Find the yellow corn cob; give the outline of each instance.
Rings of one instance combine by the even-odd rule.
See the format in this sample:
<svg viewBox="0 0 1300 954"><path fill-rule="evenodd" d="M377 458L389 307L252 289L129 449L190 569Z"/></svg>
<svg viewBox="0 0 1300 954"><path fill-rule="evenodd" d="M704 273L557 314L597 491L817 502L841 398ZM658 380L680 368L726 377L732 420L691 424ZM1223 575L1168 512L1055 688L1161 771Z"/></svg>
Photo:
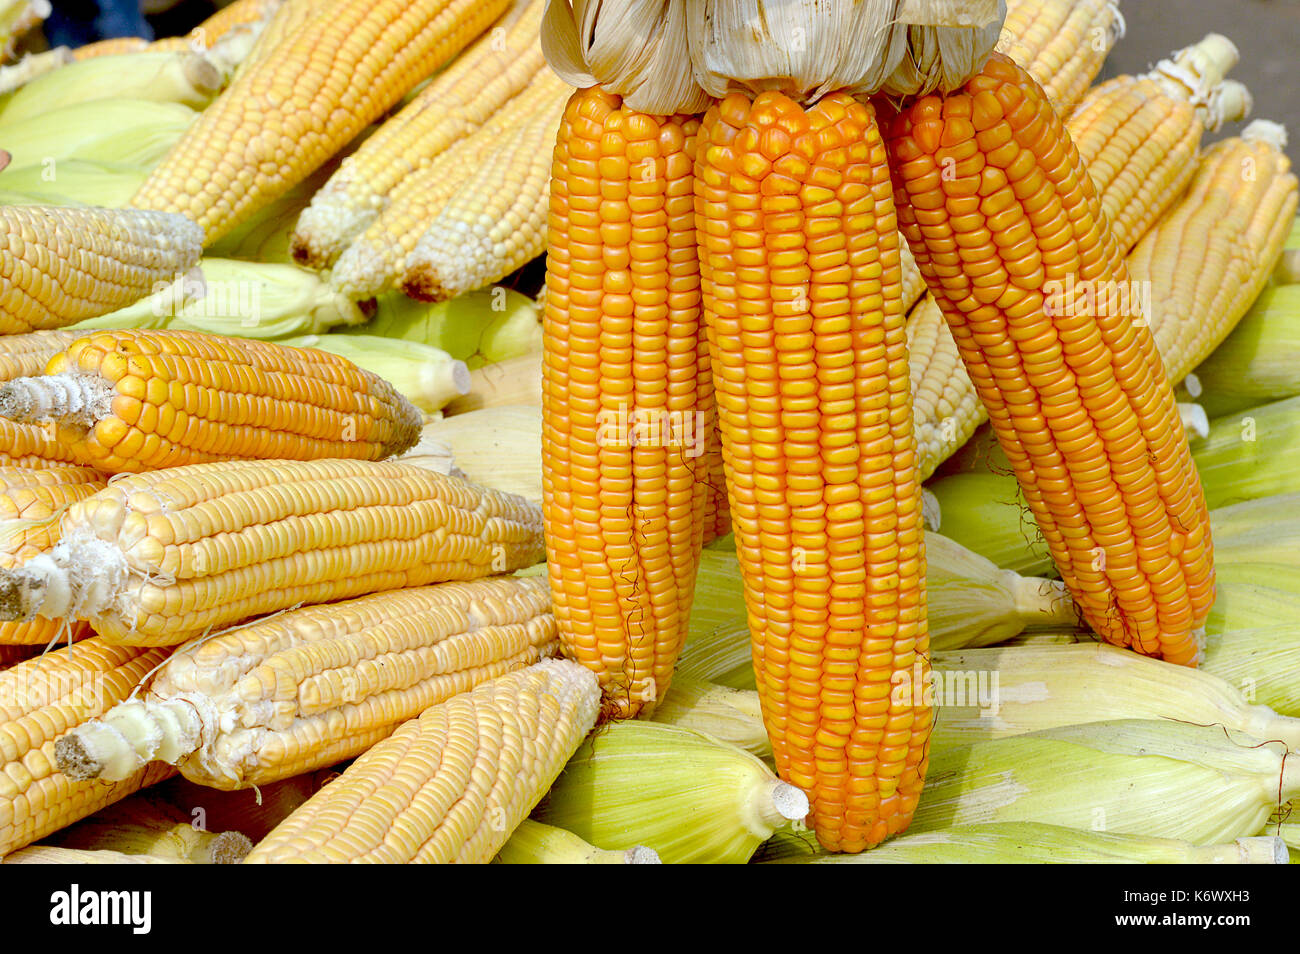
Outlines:
<svg viewBox="0 0 1300 954"><path fill-rule="evenodd" d="M1125 31L1117 0L1008 0L1006 17L997 50L1024 64L1033 78L1043 86L1050 102L1062 118L1068 116L1101 69L1109 50Z"/></svg>
<svg viewBox="0 0 1300 954"><path fill-rule="evenodd" d="M194 45L203 48L210 48L237 27L268 19L278 12L285 0L234 0L204 20L186 35L185 39Z"/></svg>
<svg viewBox="0 0 1300 954"><path fill-rule="evenodd" d="M106 56L113 56L121 54L141 52L149 48L150 42L140 37L131 36L129 37L114 37L85 44L73 50L73 58L79 61Z"/></svg>
<svg viewBox="0 0 1300 954"><path fill-rule="evenodd" d="M436 156L483 125L491 115L527 86L545 67L538 38L543 0L517 0L501 20L436 77L421 92L348 159L313 198L300 217L291 245L295 261L320 269L332 265L347 245L367 228L387 205L389 193L406 177L428 167Z"/></svg>
<svg viewBox="0 0 1300 954"><path fill-rule="evenodd" d="M442 862L482 863L490 861L547 790L596 720L600 694L594 676L582 667L564 660L547 660L519 672L505 675L432 707L375 746L265 838L245 861L249 863L320 862Z"/></svg>
<svg viewBox="0 0 1300 954"><path fill-rule="evenodd" d="M564 654L591 668L600 678L607 714L624 719L651 710L668 688L691 609L705 501L703 441L711 424L707 367L698 362L701 319L692 176L699 122L688 116L653 116L633 110L598 86L575 93L569 101L553 152L544 327L542 466L550 580Z"/></svg>
<svg viewBox="0 0 1300 954"><path fill-rule="evenodd" d="M383 292L405 275L407 258L434 218L469 181L484 161L497 151L502 142L534 116L561 108L571 89L547 69L537 74L523 91L511 99L472 134L446 148L425 167L404 177L388 194L388 203L378 217L341 253L331 272L331 282L336 290L360 300Z"/></svg>
<svg viewBox="0 0 1300 954"><path fill-rule="evenodd" d="M424 75L451 59L504 10L507 0L439 0L407 5L394 0L339 0L321 15L310 19L271 54L252 62L175 146L132 200L136 207L187 213L204 231L206 244L215 241L244 219L307 176L393 104Z"/></svg>
<svg viewBox="0 0 1300 954"><path fill-rule="evenodd" d="M411 465L348 460L274 461L200 464L126 476L65 511L61 525L62 540L49 557L0 574L4 619L26 619L33 615L89 619L100 636L122 643L175 645L201 633L270 611L447 580L470 579L529 566L542 559L541 512L526 501Z"/></svg>
<svg viewBox="0 0 1300 954"><path fill-rule="evenodd" d="M514 831L498 853L493 862L508 864L661 864L657 851L639 845L626 851L609 851L595 847L570 832L526 818Z"/></svg>
<svg viewBox="0 0 1300 954"><path fill-rule="evenodd" d="M55 746L60 769L71 777L116 780L133 774L155 758L178 766L189 780L225 790L260 785L353 758L429 707L488 680L534 663L558 650L545 579L505 577L379 593L342 603L298 609L180 647L153 677L145 694L77 727Z"/></svg>
<svg viewBox="0 0 1300 954"><path fill-rule="evenodd" d="M421 413L386 382L335 355L263 342L184 331L139 331L117 330L84 335L48 361L44 376L16 378L0 387L0 416L26 423L55 420L59 439L78 461L108 473L244 458L310 459L324 457L379 459L404 451L418 441Z"/></svg>
<svg viewBox="0 0 1300 954"><path fill-rule="evenodd" d="M165 658L166 651L111 646L99 639L89 639L0 671L0 756L5 764L0 774L0 856L24 846L175 772L170 766L152 766L112 785L96 781L74 782L55 770L55 739L82 722L101 715L128 696L144 675Z"/></svg>
<svg viewBox="0 0 1300 954"><path fill-rule="evenodd" d="M909 370L915 417L918 469L921 479L928 479L939 465L974 432L987 415L970 380L947 322L934 298L927 294L909 315L906 328L909 359Z"/></svg>
<svg viewBox="0 0 1300 954"><path fill-rule="evenodd" d="M87 209L0 206L0 335L63 326L121 308L156 291L159 284L171 283L199 260L201 234L194 224L180 215L132 210Z"/></svg>
<svg viewBox="0 0 1300 954"><path fill-rule="evenodd" d="M339 4L342 0L284 0L271 12L248 54L240 65L236 74L238 79L261 62L282 55L292 49L291 44L294 35L305 28L314 20Z"/></svg>
<svg viewBox="0 0 1300 954"><path fill-rule="evenodd" d="M58 516L72 503L85 498L106 486L106 477L90 469L73 466L52 466L46 469L34 469L0 466L0 567L11 569L47 551L58 539ZM46 645L59 638L71 642L90 635L89 626L82 622L38 618L27 622L0 622L0 643L11 644Z"/></svg>
<svg viewBox="0 0 1300 954"><path fill-rule="evenodd" d="M1240 320L1266 284L1292 224L1297 208L1298 182L1284 153L1285 131L1273 122L1255 121L1238 137L1210 146L1197 166L1195 179L1185 197L1134 249L1127 262L1134 281L1146 282L1151 291L1150 325L1172 382L1177 383L1207 357Z"/></svg>
<svg viewBox="0 0 1300 954"><path fill-rule="evenodd" d="M501 279L545 251L551 160L548 150L553 145L564 108L558 103L540 111L515 130L498 140L497 149L481 163L431 221L408 256L401 282L403 292L423 301L442 301L482 287Z"/></svg>
<svg viewBox="0 0 1300 954"><path fill-rule="evenodd" d="M77 333L65 330L49 330L23 334L0 336L0 382L41 373L49 360L76 339ZM0 464L7 466L35 466L46 459L52 463L71 462L72 453L61 446L49 429L36 425L16 423L0 418Z"/></svg>

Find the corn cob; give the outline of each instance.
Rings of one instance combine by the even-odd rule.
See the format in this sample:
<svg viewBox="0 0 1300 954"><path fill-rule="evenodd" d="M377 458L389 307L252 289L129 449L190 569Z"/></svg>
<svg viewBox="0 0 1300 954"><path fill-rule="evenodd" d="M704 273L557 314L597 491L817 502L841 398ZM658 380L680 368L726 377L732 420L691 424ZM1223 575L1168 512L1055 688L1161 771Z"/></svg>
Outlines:
<svg viewBox="0 0 1300 954"><path fill-rule="evenodd" d="M556 651L555 626L544 580L505 577L375 594L345 603L297 609L178 649L151 680L148 693L74 729L55 746L60 770L71 777L116 780L131 775L154 759L177 765L190 781L230 790L276 781L356 756L431 706L504 673L533 664Z"/></svg>
<svg viewBox="0 0 1300 954"><path fill-rule="evenodd" d="M339 4L342 0L283 0L276 9L272 11L249 52L236 72L236 78L241 78L256 66L292 50L292 41L297 33L312 25L313 21L323 17Z"/></svg>
<svg viewBox="0 0 1300 954"><path fill-rule="evenodd" d="M61 107L116 97L176 103L201 110L214 99L224 82L220 70L202 55L187 51L171 52L143 52L76 62L33 80L0 102L0 122L5 124L48 115L53 102Z"/></svg>
<svg viewBox="0 0 1300 954"><path fill-rule="evenodd" d="M141 37L129 36L125 37L113 37L89 43L76 48L72 52L75 60L80 61L106 56L114 56L133 53L142 52L149 48L150 42Z"/></svg>
<svg viewBox="0 0 1300 954"><path fill-rule="evenodd" d="M600 678L608 715L624 718L650 712L669 687L676 656L685 635L702 538L704 437L710 420L707 371L697 361L701 317L691 177L699 121L683 115L655 116L627 107L619 97L595 87L575 93L566 106L553 154L544 327L542 468L550 577L557 621L565 654L591 668Z"/></svg>
<svg viewBox="0 0 1300 954"><path fill-rule="evenodd" d="M519 672L508 674L432 707L375 746L271 833L246 860L250 863L341 861L480 863L490 861L544 793L595 722L600 703L595 678L584 668L564 660L547 660Z"/></svg>
<svg viewBox="0 0 1300 954"><path fill-rule="evenodd" d="M48 0L5 0L0 5L0 61L12 58L19 38L36 27L51 14L51 6Z"/></svg>
<svg viewBox="0 0 1300 954"><path fill-rule="evenodd" d="M200 236L195 225L179 215L131 210L30 207L0 207L0 335L61 326L109 312L138 300L190 269L198 261Z"/></svg>
<svg viewBox="0 0 1300 954"><path fill-rule="evenodd" d="M181 287L171 287L127 307L77 324L74 331L138 329L204 332L208 334L281 341L294 336L319 333L339 325L361 325L366 317L353 301L334 292L317 273L291 265L206 257L200 259L201 280L186 281Z"/></svg>
<svg viewBox="0 0 1300 954"><path fill-rule="evenodd" d="M68 105L42 115L4 126L4 148L13 156L12 169L33 165L57 177L59 162L69 159L87 159L104 162L117 162L152 168L194 123L199 113L180 104L121 98Z"/></svg>
<svg viewBox="0 0 1300 954"><path fill-rule="evenodd" d="M12 204L87 205L115 208L124 207L148 173L146 169L123 163L109 163L86 159L67 159L55 163L53 176L48 168L41 165L30 165L5 171L0 177L0 188L29 197L25 202Z"/></svg>
<svg viewBox="0 0 1300 954"><path fill-rule="evenodd" d="M1172 721L1121 720L1043 730L1025 735L983 742L932 754L932 775L913 822L914 832L932 831L957 825L1010 821L1031 822L1186 840L1201 845L1259 833L1276 803L1300 793L1300 771L1280 743L1228 737L1220 726L1195 726ZM1126 779L1124 787L1112 784L1118 778Z"/></svg>
<svg viewBox="0 0 1300 954"><path fill-rule="evenodd" d="M651 722L623 721L610 724L584 742L535 811L534 819L569 830L587 841L617 850L633 849L638 844L653 848L665 863L744 863L773 832L808 813L808 801L801 791L779 780L760 759L738 748L689 729Z"/></svg>
<svg viewBox="0 0 1300 954"><path fill-rule="evenodd" d="M547 70L535 75L528 87L511 99L474 132L439 153L429 165L404 177L388 194L388 203L378 217L340 254L331 272L331 282L337 290L359 300L390 289L405 273L407 259L433 219L464 188L480 165L497 151L501 142L531 118L561 106L572 89Z"/></svg>
<svg viewBox="0 0 1300 954"><path fill-rule="evenodd" d="M542 407L542 362L540 354L527 354L499 362L488 364L471 371L469 393L451 402L444 411L451 416L472 411L509 405Z"/></svg>
<svg viewBox="0 0 1300 954"><path fill-rule="evenodd" d="M268 19L276 13L283 4L284 0L234 0L211 15L190 31L186 38L192 44L205 48L210 48L223 38L239 27Z"/></svg>
<svg viewBox="0 0 1300 954"><path fill-rule="evenodd" d="M173 857L162 857L145 854L130 854L109 850L88 850L65 848L43 845L30 846L0 858L0 864L64 864L75 865L98 864L187 864L192 863Z"/></svg>
<svg viewBox="0 0 1300 954"><path fill-rule="evenodd" d="M1237 138L1213 145L1205 152L1187 196L1139 244L1127 260L1132 277L1154 289L1150 320L1153 336L1175 384L1209 355L1246 312L1268 280L1295 215L1300 185L1284 153L1285 133L1277 124L1256 120ZM1210 258L1187 246L1192 235L1199 249L1209 249Z"/></svg>
<svg viewBox="0 0 1300 954"><path fill-rule="evenodd" d="M116 852L131 856L148 856L198 864L237 864L251 851L252 844L248 837L237 831L215 832L196 828L185 815L160 797L155 788L146 793L139 793L114 804L75 824L52 835L47 844L67 849Z"/></svg>
<svg viewBox="0 0 1300 954"><path fill-rule="evenodd" d="M867 853L856 855L833 855L817 851L810 838L782 833L765 845L755 860L764 863L957 864L1105 864L1128 863L1159 864L1284 864L1289 856L1285 843L1275 836L1238 838L1226 844L1198 845L1174 839L1082 830L1030 822L1004 822L979 825L961 825L930 833L907 835Z"/></svg>
<svg viewBox="0 0 1300 954"><path fill-rule="evenodd" d="M540 458L540 450L543 425L540 409L520 406L499 406L452 416L425 426L422 438L444 444L460 472L472 482L520 496L540 506L543 498Z"/></svg>
<svg viewBox="0 0 1300 954"><path fill-rule="evenodd" d="M1066 129L1054 115L1042 89L1012 61L996 53L979 75L951 97L925 97L901 115L890 134L901 222L919 265L946 316L967 367L1063 578L1090 625L1108 641L1177 663L1196 664L1199 630L1213 601L1214 575L1206 505L1169 383L1149 330L1132 322L1132 308L1090 308L1074 290L1061 293L1067 281L1114 292L1130 285L1120 249ZM955 162L956 177L941 176L939 164Z"/></svg>
<svg viewBox="0 0 1300 954"><path fill-rule="evenodd" d="M658 854L652 849L639 846L623 851L607 851L591 845L572 833L525 818L499 851L493 862L508 864L661 864Z"/></svg>
<svg viewBox="0 0 1300 954"><path fill-rule="evenodd" d="M26 54L18 62L11 65L0 66L0 95L10 93L36 78L75 61L71 50L66 47L57 47L46 51Z"/></svg>
<svg viewBox="0 0 1300 954"><path fill-rule="evenodd" d="M78 334L67 330L49 330L24 334L0 336L0 382L40 373L51 358L74 340ZM48 429L35 425L14 423L0 418L0 464L7 466L36 466L45 460L53 464L70 461L72 454L62 447Z"/></svg>
<svg viewBox="0 0 1300 954"><path fill-rule="evenodd" d="M440 349L411 342L398 341L378 336L309 334L283 340L281 344L291 347L311 348L340 356L393 385L396 390L424 412L433 413L440 411L450 400L468 393L470 386L469 371L465 364Z"/></svg>
<svg viewBox="0 0 1300 954"><path fill-rule="evenodd" d="M175 645L201 633L271 611L427 583L470 579L529 566L542 559L541 514L524 500L406 464L343 460L299 461L272 460L191 465L124 477L63 513L61 542L49 555L14 570L0 570L0 617L23 620L35 615L89 619L98 634L119 643Z"/></svg>
<svg viewBox="0 0 1300 954"><path fill-rule="evenodd" d="M1173 54L1144 76L1122 76L1096 87L1066 123L1121 250L1127 254L1154 222L1174 204L1195 173L1197 145L1206 129L1217 129L1221 122L1243 118L1251 103L1248 92L1223 76L1237 62L1237 50L1224 38L1212 33L1199 43ZM912 382L915 397L920 472L925 479L970 436L987 416L935 297L927 296L908 319ZM1142 300L1160 297L1155 289Z"/></svg>
<svg viewBox="0 0 1300 954"><path fill-rule="evenodd" d="M302 214L292 240L294 260L311 268L330 267L350 242L368 228L387 205L389 193L406 177L428 167L436 156L483 125L494 112L519 93L545 68L538 40L542 0L515 0L510 11L423 89L412 102L391 119L329 179Z"/></svg>
<svg viewBox="0 0 1300 954"><path fill-rule="evenodd" d="M1026 65L1030 75L1043 86L1049 101L1062 118L1069 115L1101 69L1107 55L1117 40L1124 35L1124 23L1117 0L1008 0L1006 17L997 50Z"/></svg>
<svg viewBox="0 0 1300 954"><path fill-rule="evenodd" d="M323 457L379 459L404 451L418 440L421 414L388 383L341 358L315 350L293 349L271 343L182 331L117 331L82 336L48 362L45 376L14 378L0 388L0 416L23 423L54 420L60 442L82 463L108 473L253 457L302 460Z"/></svg>
<svg viewBox="0 0 1300 954"><path fill-rule="evenodd" d="M1222 343L1195 368L1200 390L1197 400L1212 418L1242 412L1255 405L1300 395L1300 300L1300 284L1286 284L1265 288L1251 308Z"/></svg>
<svg viewBox="0 0 1300 954"><path fill-rule="evenodd" d="M1249 704L1238 689L1213 674L1163 664L1104 644L1065 646L976 649L934 655L935 696L941 712L931 737L931 752L938 753L976 742L1019 735L1042 729L1119 719L1174 719L1200 725L1214 725L1255 738L1281 741L1292 749L1300 748L1300 720L1281 716L1266 706Z"/></svg>
<svg viewBox="0 0 1300 954"><path fill-rule="evenodd" d="M55 739L84 721L101 715L126 696L146 673L165 658L166 651L111 646L99 639L89 639L0 671L0 719L3 725L5 771L0 772L0 856L5 855L175 772L168 766L152 766L113 785L95 781L74 782L54 770Z"/></svg>
<svg viewBox="0 0 1300 954"><path fill-rule="evenodd" d="M250 61L221 98L209 108L154 171L132 201L136 207L185 213L201 226L207 245L301 180L394 104L419 77L452 58L506 8L507 0L439 0L404 6L389 0L338 0L323 15L309 19L269 56Z"/></svg>

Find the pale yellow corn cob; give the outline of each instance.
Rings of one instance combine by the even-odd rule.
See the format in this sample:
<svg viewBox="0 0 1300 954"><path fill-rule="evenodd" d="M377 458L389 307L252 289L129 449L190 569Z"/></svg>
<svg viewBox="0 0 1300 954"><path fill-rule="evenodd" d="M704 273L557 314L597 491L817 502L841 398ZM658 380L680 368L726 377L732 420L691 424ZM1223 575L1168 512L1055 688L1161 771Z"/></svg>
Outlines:
<svg viewBox="0 0 1300 954"><path fill-rule="evenodd" d="M14 570L0 570L0 618L25 619L35 615L89 619L100 636L122 644L175 645L203 632L271 611L393 589L512 571L542 560L542 513L527 501L408 464L330 459L313 461L234 461L184 466L126 476L70 508L62 516L60 544L48 555Z"/></svg>
<svg viewBox="0 0 1300 954"><path fill-rule="evenodd" d="M0 334L13 334L44 328L54 328L115 310L155 292L157 284L171 282L198 262L202 234L194 224L180 215L124 209L63 208L32 206L0 206Z"/></svg>
<svg viewBox="0 0 1300 954"><path fill-rule="evenodd" d="M73 56L77 61L105 56L110 56L126 53L140 52L149 48L150 42L140 37L114 37L85 44L73 50Z"/></svg>
<svg viewBox="0 0 1300 954"><path fill-rule="evenodd" d="M238 79L261 61L281 54L289 49L287 44L292 36L303 28L319 14L323 14L338 4L341 0L283 0L271 14L236 74Z"/></svg>
<svg viewBox="0 0 1300 954"><path fill-rule="evenodd" d="M206 243L211 243L307 176L400 99L419 79L455 56L503 11L509 0L434 0L410 5L395 0L337 0L264 54L251 53L245 70L187 132L151 174L132 201L136 207L186 213L203 228Z"/></svg>
<svg viewBox="0 0 1300 954"><path fill-rule="evenodd" d="M1239 136L1216 144L1205 151L1187 195L1138 245L1127 259L1132 280L1147 283L1151 290L1149 322L1171 380L1176 384L1209 355L1244 315L1267 282L1290 229L1297 209L1297 179L1284 152L1286 132L1275 123L1256 121Z"/></svg>
<svg viewBox="0 0 1300 954"><path fill-rule="evenodd" d="M389 194L389 203L377 219L343 251L331 271L331 283L338 291L355 299L369 298L388 289L406 273L407 258L438 213L467 183L483 162L497 151L503 141L538 112L561 108L572 90L547 69L535 75L529 86L500 109L479 130L445 150L426 168L405 177Z"/></svg>
<svg viewBox="0 0 1300 954"><path fill-rule="evenodd" d="M917 468L920 479L928 479L937 467L960 446L987 416L966 370L947 322L933 297L926 294L908 317L906 328L917 447Z"/></svg>
<svg viewBox="0 0 1300 954"><path fill-rule="evenodd" d="M56 752L61 770L75 778L118 779L132 774L154 759L176 764L188 780L215 788L232 789L267 784L356 756L426 709L487 680L534 663L559 651L545 579L503 577L379 593L346 602L298 609L180 647L149 682L148 692L81 726L59 741Z"/></svg>
<svg viewBox="0 0 1300 954"><path fill-rule="evenodd" d="M12 852L175 772L170 766L153 765L121 782L73 781L55 770L55 740L82 722L101 715L124 699L150 670L166 657L166 650L112 646L99 639L89 639L0 671L0 843L0 856Z"/></svg>
<svg viewBox="0 0 1300 954"><path fill-rule="evenodd" d="M249 863L320 862L489 862L548 789L596 721L600 693L593 673L566 660L547 660L525 670L503 676L431 708L376 745L264 839L247 859Z"/></svg>
<svg viewBox="0 0 1300 954"><path fill-rule="evenodd" d="M1117 0L1008 0L1006 18L997 50L1010 56L1024 67L1042 85L1059 116L1067 117L1100 70L1109 51L1125 31Z"/></svg>
<svg viewBox="0 0 1300 954"><path fill-rule="evenodd" d="M439 154L483 125L495 111L526 87L545 66L538 37L543 0L517 0L503 18L426 86L411 103L384 124L356 153L347 158L300 216L292 241L292 254L298 263L317 268L330 267L352 240L362 233L388 204L388 194L405 177L429 166Z"/></svg>

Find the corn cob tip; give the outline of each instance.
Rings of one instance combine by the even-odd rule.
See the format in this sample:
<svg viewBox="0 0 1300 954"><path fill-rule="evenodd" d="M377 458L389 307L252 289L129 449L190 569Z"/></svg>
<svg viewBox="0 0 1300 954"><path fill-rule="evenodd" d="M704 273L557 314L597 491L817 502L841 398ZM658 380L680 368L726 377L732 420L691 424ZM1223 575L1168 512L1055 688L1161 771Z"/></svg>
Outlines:
<svg viewBox="0 0 1300 954"><path fill-rule="evenodd" d="M1209 132L1217 132L1225 123L1242 121L1250 114L1254 105L1253 97L1245 85L1235 80L1225 80L1211 91L1204 102L1204 116L1206 127Z"/></svg>
<svg viewBox="0 0 1300 954"><path fill-rule="evenodd" d="M654 849L642 846L636 846L626 851L626 864L663 864L659 855Z"/></svg>
<svg viewBox="0 0 1300 954"><path fill-rule="evenodd" d="M336 292L354 300L359 300L374 297L387 290L392 281L385 255L379 249L363 238L358 238L339 255L329 275L330 285Z"/></svg>
<svg viewBox="0 0 1300 954"><path fill-rule="evenodd" d="M1279 152L1284 151L1288 143L1288 137L1286 129L1282 124L1272 121L1263 119L1258 119L1251 122L1241 133L1241 139L1247 142L1260 142L1268 145Z"/></svg>
<svg viewBox="0 0 1300 954"><path fill-rule="evenodd" d="M56 765L61 773L74 781L82 781L100 778L104 768L103 764L94 758L76 735L66 735L55 742Z"/></svg>
<svg viewBox="0 0 1300 954"><path fill-rule="evenodd" d="M211 701L200 694L180 693L176 697L158 700L133 699L115 706L100 718L87 721L64 736L56 744L56 765L63 774L75 780L98 779L117 781L130 777L154 760L176 764L198 751L205 739L216 739L220 733L220 719Z"/></svg>
<svg viewBox="0 0 1300 954"><path fill-rule="evenodd" d="M805 820L811 811L811 805L807 794L799 788L781 780L772 780L768 785L757 791L761 792L757 806L759 817L767 827L781 827L785 822Z"/></svg>
<svg viewBox="0 0 1300 954"><path fill-rule="evenodd" d="M1289 864L1289 850L1285 841L1279 836L1252 836L1235 839L1235 844L1238 848L1240 864Z"/></svg>
<svg viewBox="0 0 1300 954"><path fill-rule="evenodd" d="M110 415L113 389L99 377L66 373L58 374L16 378L0 387L0 417L21 423L36 423L53 419L72 421L91 427L97 419Z"/></svg>
<svg viewBox="0 0 1300 954"><path fill-rule="evenodd" d="M239 864L252 851L253 843L248 837L239 832L231 830L220 833L207 848L209 859L213 864Z"/></svg>
<svg viewBox="0 0 1300 954"><path fill-rule="evenodd" d="M1202 405L1191 403L1179 403L1178 407L1180 418L1186 433L1201 438L1208 438L1210 425L1208 416Z"/></svg>

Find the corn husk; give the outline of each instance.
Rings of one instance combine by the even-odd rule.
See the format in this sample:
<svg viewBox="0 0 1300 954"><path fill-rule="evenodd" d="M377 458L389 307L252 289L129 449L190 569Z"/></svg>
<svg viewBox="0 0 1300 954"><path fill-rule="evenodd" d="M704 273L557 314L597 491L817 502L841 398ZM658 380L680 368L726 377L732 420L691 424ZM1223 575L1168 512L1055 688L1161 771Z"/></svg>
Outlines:
<svg viewBox="0 0 1300 954"><path fill-rule="evenodd" d="M381 336L438 347L460 360L476 359L478 364L500 361L540 350L540 307L527 296L501 286L473 291L447 301L431 304L416 301L399 292L385 294L376 300L376 313L366 324L352 329L351 333Z"/></svg>
<svg viewBox="0 0 1300 954"><path fill-rule="evenodd" d="M48 165L30 165L19 168L9 168L0 173L0 190L24 194L34 202L59 205L78 204L116 208L126 206L148 174L148 170L137 166L121 163L100 162L92 159L67 159Z"/></svg>
<svg viewBox="0 0 1300 954"><path fill-rule="evenodd" d="M1213 674L1152 659L1109 645L1091 643L1065 646L990 648L935 653L932 659L936 716L930 741L931 753L945 752L964 745L1064 726L1122 719L1166 719L1217 726L1258 739L1275 739L1300 752L1300 720L1281 716L1266 706L1249 703L1237 688Z"/></svg>
<svg viewBox="0 0 1300 954"><path fill-rule="evenodd" d="M472 482L522 496L540 505L543 495L540 455L542 422L540 408L521 406L499 406L443 418L425 426L422 435L422 445L426 440L444 446L459 472ZM407 455L429 452L419 445Z"/></svg>
<svg viewBox="0 0 1300 954"><path fill-rule="evenodd" d="M791 820L804 818L810 808L803 792L779 780L763 762L747 752L688 729L649 722L626 721L609 724L593 733L581 746L532 815L535 819L567 830L592 843L614 850L628 850L640 845L654 849L665 863L740 863L746 861L763 841Z"/></svg>
<svg viewBox="0 0 1300 954"><path fill-rule="evenodd" d="M1270 496L1219 508L1211 512L1211 534L1214 545L1216 566L1232 563L1263 562L1295 566L1300 565L1300 493Z"/></svg>
<svg viewBox="0 0 1300 954"><path fill-rule="evenodd" d="M108 850L134 855L147 855L200 864L237 864L251 851L252 842L239 831L213 832L196 826L172 805L151 792L138 794L109 806L46 839L49 844L64 848L84 850Z"/></svg>
<svg viewBox="0 0 1300 954"><path fill-rule="evenodd" d="M1060 582L1027 577L1000 569L942 535L926 532L929 633L932 650L997 644L1011 638L1029 626L1066 627L1074 623L1075 611ZM740 689L754 689L749 633L739 566L734 550L709 548L702 552L687 639L678 660L676 672L687 677Z"/></svg>
<svg viewBox="0 0 1300 954"><path fill-rule="evenodd" d="M15 169L30 165L57 170L58 161L74 158L128 164L150 169L157 165L199 114L181 104L122 98L114 98L53 109L43 115L9 123L0 123L0 140L12 157L11 167Z"/></svg>
<svg viewBox="0 0 1300 954"><path fill-rule="evenodd" d="M664 699L657 704L652 717L653 721L694 730L735 746L766 760L772 757L771 745L763 721L757 691L739 690L686 677L679 673L674 675L670 689Z"/></svg>
<svg viewBox="0 0 1300 954"><path fill-rule="evenodd" d="M202 274L167 288L124 309L76 324L76 329L161 328L281 341L297 336L320 333L341 324L354 324L365 320L363 314L352 300L336 294L318 273L291 265L255 263L237 260L205 257L198 264Z"/></svg>
<svg viewBox="0 0 1300 954"><path fill-rule="evenodd" d="M939 512L938 530L945 536L989 560L996 565L1025 575L1041 575L1054 572L1054 565L1048 548L1028 507L1024 502L1015 476L1008 471L1003 473L975 472L952 474L929 481L925 487L937 500Z"/></svg>
<svg viewBox="0 0 1300 954"><path fill-rule="evenodd" d="M960 825L1010 821L1035 822L1084 829L1186 840L1198 844L1225 842L1260 832L1277 802L1300 794L1300 761L1286 758L1283 744L1232 736L1220 726L1198 726L1174 721L1122 720L1056 728L931 753L926 785L909 831L920 833Z"/></svg>
<svg viewBox="0 0 1300 954"><path fill-rule="evenodd" d="M542 362L540 353L531 353L482 366L471 371L470 393L448 404L446 411L449 416L486 408L510 405L526 405L540 408L542 403Z"/></svg>
<svg viewBox="0 0 1300 954"><path fill-rule="evenodd" d="M981 825L962 825L931 833L904 835L856 856L823 852L811 835L781 832L763 846L753 860L758 863L947 864L1285 864L1289 858L1286 846L1277 836L1244 837L1225 844L1197 845L1179 840L1081 830L1029 822L1006 822Z"/></svg>
<svg viewBox="0 0 1300 954"><path fill-rule="evenodd" d="M15 64L0 66L0 95L7 94L19 88L36 78L75 61L71 49L61 46L46 51L26 54Z"/></svg>
<svg viewBox="0 0 1300 954"><path fill-rule="evenodd" d="M1207 635L1206 653L1201 670L1215 675L1237 688L1249 701L1268 706L1285 715L1300 717L1300 627L1293 609L1292 614L1281 623L1275 622L1255 627L1218 631L1211 629Z"/></svg>
<svg viewBox="0 0 1300 954"><path fill-rule="evenodd" d="M451 399L468 393L470 386L469 372L464 363L437 348L412 342L405 342L381 337L343 334L327 335L300 336L281 340L285 345L323 350L346 358L360 367L384 378L418 407L429 413L438 412Z"/></svg>
<svg viewBox="0 0 1300 954"><path fill-rule="evenodd" d="M496 855L493 863L512 864L658 864L662 862L656 852L640 845L626 851L613 851L597 848L570 832L526 818Z"/></svg>
<svg viewBox="0 0 1300 954"><path fill-rule="evenodd" d="M1231 333L1194 372L1202 390L1198 400L1213 418L1240 412L1263 403L1300 395L1300 284L1284 284L1266 288Z"/></svg>
<svg viewBox="0 0 1300 954"><path fill-rule="evenodd" d="M1296 474L1300 472L1300 396L1250 408L1212 420L1208 438L1192 442L1192 454L1204 487L1207 504L1211 509L1239 502L1297 490Z"/></svg>
<svg viewBox="0 0 1300 954"><path fill-rule="evenodd" d="M176 857L162 857L145 854L131 854L109 850L84 850L37 844L18 850L0 859L0 864L67 864L71 865L100 864L191 864L192 862Z"/></svg>
<svg viewBox="0 0 1300 954"><path fill-rule="evenodd" d="M83 60L68 64L38 77L0 99L0 126L46 115L51 109L113 98L121 98L176 103L202 110L219 94L224 81L221 71L203 55L187 51L146 51Z"/></svg>

